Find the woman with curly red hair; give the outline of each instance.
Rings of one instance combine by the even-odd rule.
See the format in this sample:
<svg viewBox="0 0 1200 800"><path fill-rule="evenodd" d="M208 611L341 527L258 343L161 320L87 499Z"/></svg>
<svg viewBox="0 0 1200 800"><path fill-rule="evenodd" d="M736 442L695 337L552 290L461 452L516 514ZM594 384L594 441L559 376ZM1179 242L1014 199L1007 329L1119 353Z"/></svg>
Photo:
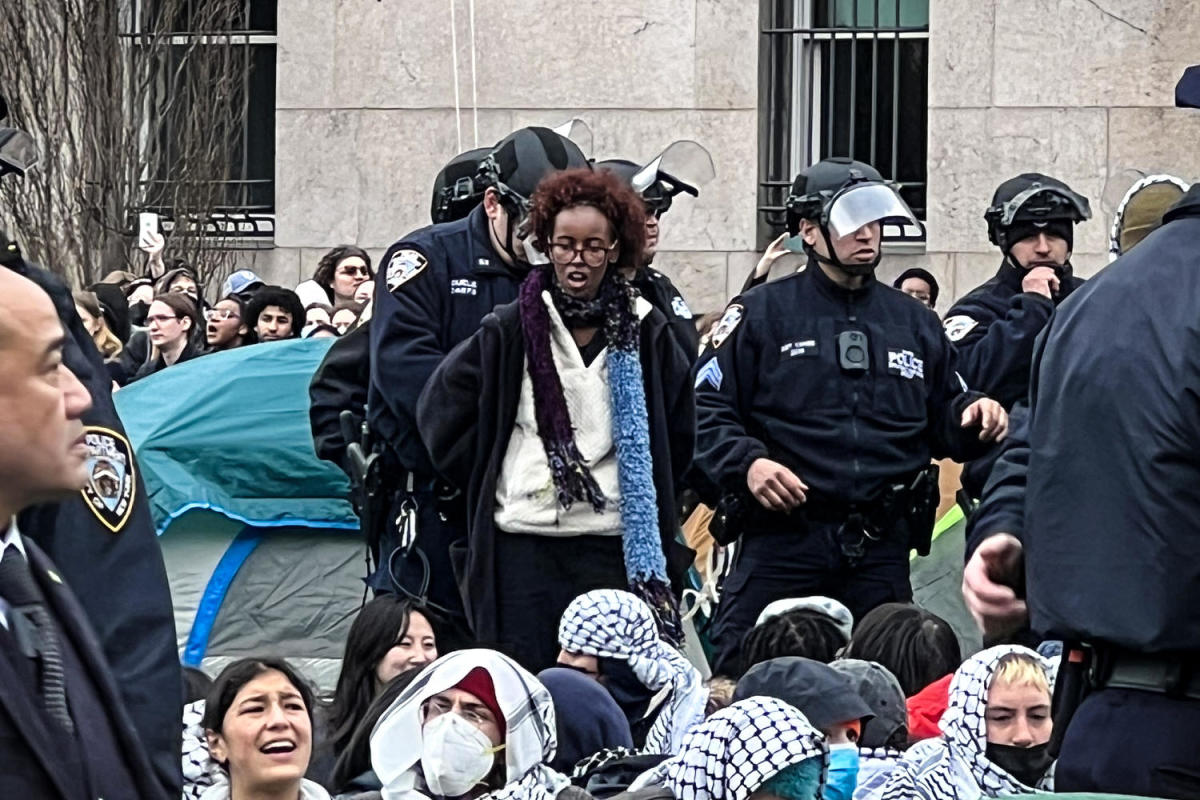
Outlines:
<svg viewBox="0 0 1200 800"><path fill-rule="evenodd" d="M418 408L418 427L440 473L467 494L469 536L458 577L475 637L510 652L531 671L553 666L557 653L556 636L559 617L574 597L597 588L628 589L649 602L665 637L681 640L678 606L668 575L667 556L675 547L675 488L693 453L694 413L688 358L671 337L666 319L632 289L619 270L640 263L645 240L644 209L632 191L609 173L580 169L554 173L541 183L532 197L529 224L533 241L551 263L534 269L523 284L517 301L498 308L482 321L480 330L448 355L425 387Z"/></svg>

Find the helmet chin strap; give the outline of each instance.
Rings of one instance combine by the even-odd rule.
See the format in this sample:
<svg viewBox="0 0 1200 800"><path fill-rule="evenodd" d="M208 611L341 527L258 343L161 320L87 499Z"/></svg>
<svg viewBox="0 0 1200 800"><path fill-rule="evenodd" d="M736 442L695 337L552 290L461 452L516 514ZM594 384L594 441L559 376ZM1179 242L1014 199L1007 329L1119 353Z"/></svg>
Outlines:
<svg viewBox="0 0 1200 800"><path fill-rule="evenodd" d="M532 267L523 256L514 251L514 232L516 225L511 214L506 210L506 234L503 239L496 233L493 220L489 218L489 226L493 235L497 240L502 241L502 248L509 257L514 268L523 272L528 272Z"/></svg>
<svg viewBox="0 0 1200 800"><path fill-rule="evenodd" d="M881 260L882 256L881 248L872 261L864 264L845 264L838 259L827 228L822 224L819 229L826 244L827 250L833 257L824 256L817 252L815 248L807 242L804 243L804 248L807 255L817 261L834 267L853 277L869 277L873 275Z"/></svg>

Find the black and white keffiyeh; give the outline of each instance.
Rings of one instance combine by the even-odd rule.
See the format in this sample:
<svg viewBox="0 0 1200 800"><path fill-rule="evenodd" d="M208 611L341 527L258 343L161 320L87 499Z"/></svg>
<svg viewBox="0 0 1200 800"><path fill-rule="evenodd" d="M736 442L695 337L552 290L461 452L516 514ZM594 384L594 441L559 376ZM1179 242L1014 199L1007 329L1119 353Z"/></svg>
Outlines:
<svg viewBox="0 0 1200 800"><path fill-rule="evenodd" d="M783 769L814 757L826 758L827 750L824 738L797 709L775 698L751 697L733 704L710 717L687 736L678 755L636 778L630 791L656 785L667 787L677 800L744 800Z"/></svg>
<svg viewBox="0 0 1200 800"><path fill-rule="evenodd" d="M660 637L652 610L644 601L629 592L605 589L591 591L574 599L562 616L559 629L559 645L568 652L624 660L643 685L655 691L670 687L670 695L647 735L644 752L669 755L678 753L688 732L703 720L708 697L701 675L689 661Z"/></svg>
<svg viewBox="0 0 1200 800"><path fill-rule="evenodd" d="M228 784L228 777L223 769L213 759L210 752L205 731L202 725L206 704L205 700L199 700L184 706L182 720L182 750L183 800L198 800L211 786Z"/></svg>
<svg viewBox="0 0 1200 800"><path fill-rule="evenodd" d="M982 651L966 661L955 674L949 689L949 705L941 720L942 738L923 741L911 747L884 789L883 800L956 800L960 798L993 797L1053 791L1053 766L1035 788L1026 786L987 758L986 717L987 699L992 680L1002 659L1018 653L1042 666L1052 689L1056 672L1055 665L1028 648L1006 644Z"/></svg>

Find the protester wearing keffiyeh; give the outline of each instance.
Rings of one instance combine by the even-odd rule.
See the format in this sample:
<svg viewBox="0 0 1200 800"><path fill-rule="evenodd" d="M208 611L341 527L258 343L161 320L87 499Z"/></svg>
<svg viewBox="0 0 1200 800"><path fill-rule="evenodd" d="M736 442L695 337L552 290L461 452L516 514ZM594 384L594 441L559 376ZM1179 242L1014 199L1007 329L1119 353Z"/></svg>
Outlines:
<svg viewBox="0 0 1200 800"><path fill-rule="evenodd" d="M671 791L677 800L744 800L760 789L768 789L787 800L816 800L827 751L824 738L795 707L773 698L753 697L738 702L716 713L687 736L678 755L639 777L630 788L636 790L652 786L663 786ZM796 766L810 761L811 771Z"/></svg>
<svg viewBox="0 0 1200 800"><path fill-rule="evenodd" d="M1007 645L994 647L977 654L959 668L951 682L948 708L941 720L942 738L922 741L908 750L883 791L884 800L966 800L982 796L995 797L1053 790L1053 767L1035 787L1027 786L987 758L987 727L986 712L989 692L994 677L1005 657L1019 654L1045 669L1048 685L1053 686L1054 668L1034 651L1018 646Z"/></svg>
<svg viewBox="0 0 1200 800"><path fill-rule="evenodd" d="M563 614L559 629L559 646L567 652L626 662L637 679L651 691L670 690L647 736L644 753L677 754L687 733L704 718L707 695L700 674L692 664L659 636L653 615L646 603L629 593L617 590L596 590L577 597Z"/></svg>
<svg viewBox="0 0 1200 800"><path fill-rule="evenodd" d="M426 800L431 797L421 770L423 718L423 705L434 696L459 685L478 668L486 671L493 689L496 708L504 722L504 785L486 796L498 800L553 800L569 783L567 778L547 767L556 750L555 717L553 703L548 691L531 675L510 659L494 651L477 649L454 652L435 661L422 671L378 720L370 740L372 767L383 785L382 800Z"/></svg>

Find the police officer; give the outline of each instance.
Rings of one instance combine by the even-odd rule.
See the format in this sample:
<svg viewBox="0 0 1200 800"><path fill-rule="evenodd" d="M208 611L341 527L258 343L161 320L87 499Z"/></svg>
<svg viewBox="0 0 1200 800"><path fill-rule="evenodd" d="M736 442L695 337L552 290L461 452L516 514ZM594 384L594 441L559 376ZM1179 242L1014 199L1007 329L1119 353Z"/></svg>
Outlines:
<svg viewBox="0 0 1200 800"><path fill-rule="evenodd" d="M485 189L482 203L463 219L418 230L397 241L385 254L379 274L370 333L371 378L368 399L368 419L371 430L384 442L388 456L401 468L400 490L388 519L400 522L394 541L405 546L415 534L416 546L398 551L386 538L381 548L382 573L406 592L423 595L454 618L462 619L462 606L451 563L451 546L466 536L462 502L453 502L453 490L438 480L416 428L416 404L424 384L448 351L471 335L494 306L516 300L519 286L533 262L540 258L522 227L532 191L545 175L555 170L589 166L586 157L572 141L546 128L532 127L519 130L500 141L481 165L477 179Z"/></svg>
<svg viewBox="0 0 1200 800"><path fill-rule="evenodd" d="M1061 743L1055 787L1058 791L1098 791L1169 798L1200 797L1200 751L1194 738L1200 727L1200 607L1195 600L1200 578L1200 406L1200 345L1196 331L1196 298L1200 296L1200 187L1194 186L1163 216L1164 225L1076 292L1050 322L1034 364L1027 434L999 460L972 525L964 584L966 603L987 635L1003 635L1028 620L1036 634L1068 642L1056 693L1055 732Z"/></svg>
<svg viewBox="0 0 1200 800"><path fill-rule="evenodd" d="M720 507L728 540L730 522L743 538L736 563L725 583L712 628L717 673L731 674L737 671L741 638L768 603L789 596L826 595L844 602L857 618L883 602L910 600L909 548L927 549L938 494L936 475L928 468L931 456L976 457L1005 433L1008 418L997 402L965 390L955 371L955 355L936 319L924 306L874 278L881 256L881 223L916 220L900 198L871 165L839 157L820 162L798 175L788 201L789 231L802 237L809 260L805 270L747 291L728 306L697 366L697 451L694 465L722 496Z"/></svg>
<svg viewBox="0 0 1200 800"><path fill-rule="evenodd" d="M1091 216L1088 201L1059 180L1037 173L1025 173L1000 184L985 215L990 240L1004 255L996 275L963 297L948 310L944 323L946 334L959 352L959 372L971 389L981 391L1000 402L1008 410L1027 393L1034 342L1057 305L1084 282L1073 275L1070 259L1075 225ZM970 497L978 497L992 463L988 458L965 468L962 483Z"/></svg>
<svg viewBox="0 0 1200 800"><path fill-rule="evenodd" d="M660 171L648 186L640 192L646 211L646 235L645 266L625 276L642 295L667 318L670 330L691 361L695 360L699 350L699 335L691 310L679 290L667 276L651 266L658 247L661 217L671 208L675 195L685 192L698 197L698 190L683 181ZM629 183L644 167L628 160L612 159L598 162L595 167L611 171Z"/></svg>

